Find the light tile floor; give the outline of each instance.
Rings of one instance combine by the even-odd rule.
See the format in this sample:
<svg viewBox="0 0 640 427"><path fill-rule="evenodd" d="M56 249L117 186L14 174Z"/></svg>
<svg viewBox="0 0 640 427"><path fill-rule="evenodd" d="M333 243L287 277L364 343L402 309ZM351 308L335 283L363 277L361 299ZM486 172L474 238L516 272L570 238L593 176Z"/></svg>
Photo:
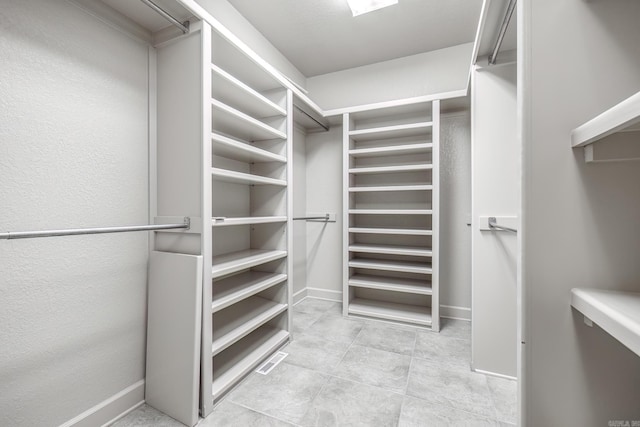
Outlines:
<svg viewBox="0 0 640 427"><path fill-rule="evenodd" d="M516 424L516 382L470 372L470 323L444 319L440 334L422 329L368 320L342 317L340 303L308 298L294 307L294 340L282 350L290 355L267 375L252 373L217 405L211 415L199 423L200 427L360 426L373 427L393 426L406 427L459 426L511 426ZM144 405L115 423L112 427L140 427L147 426L178 427L183 425L149 407Z"/></svg>

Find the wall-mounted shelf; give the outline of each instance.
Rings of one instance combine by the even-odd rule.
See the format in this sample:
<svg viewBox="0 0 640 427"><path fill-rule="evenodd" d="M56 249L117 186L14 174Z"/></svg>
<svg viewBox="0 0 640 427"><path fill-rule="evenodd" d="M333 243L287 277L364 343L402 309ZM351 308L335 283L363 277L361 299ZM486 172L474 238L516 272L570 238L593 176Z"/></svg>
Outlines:
<svg viewBox="0 0 640 427"><path fill-rule="evenodd" d="M349 233L374 234L406 235L423 236L427 236L432 235L432 230L416 229L407 229L393 228L371 227L350 227L348 230Z"/></svg>
<svg viewBox="0 0 640 427"><path fill-rule="evenodd" d="M349 131L350 138L355 141L365 141L381 139L399 138L423 135L432 129L432 122L421 122L419 123L414 123L363 129L353 130Z"/></svg>
<svg viewBox="0 0 640 427"><path fill-rule="evenodd" d="M431 215L433 212L429 209L349 209L348 213L356 215Z"/></svg>
<svg viewBox="0 0 640 427"><path fill-rule="evenodd" d="M256 175L240 172L217 168L211 168L212 176L222 181L242 184L255 185L265 185L286 186L287 182L283 180Z"/></svg>
<svg viewBox="0 0 640 427"><path fill-rule="evenodd" d="M287 251L281 250L272 250L250 249L218 256L213 258L212 273L212 278L216 278L260 265L272 261L283 258L287 256Z"/></svg>
<svg viewBox="0 0 640 427"><path fill-rule="evenodd" d="M432 143L418 143L416 144L392 145L388 146L354 149L349 150L349 154L354 157L373 157L384 156L401 155L421 153L427 152L432 149L433 145Z"/></svg>
<svg viewBox="0 0 640 427"><path fill-rule="evenodd" d="M287 216L265 216L263 217L218 217L212 219L212 226L215 227L231 226L244 225L260 224L273 223L282 223L287 221Z"/></svg>
<svg viewBox="0 0 640 427"><path fill-rule="evenodd" d="M402 322L412 323L425 326L431 326L432 322L432 317L428 307L405 304L401 304L360 298L355 298L350 303L348 309L349 313L364 316L373 317Z"/></svg>
<svg viewBox="0 0 640 427"><path fill-rule="evenodd" d="M432 295L432 289L429 282L421 280L407 279L356 274L349 278L349 286L391 291L415 294L428 295Z"/></svg>
<svg viewBox="0 0 640 427"><path fill-rule="evenodd" d="M628 98L575 129L571 133L571 144L573 148L585 147L585 161L590 162L598 162L632 160L640 160L640 91L634 95Z"/></svg>
<svg viewBox="0 0 640 427"><path fill-rule="evenodd" d="M216 155L244 162L258 163L263 162L271 162L286 163L286 157L268 151L238 140L216 133L212 133L213 150Z"/></svg>
<svg viewBox="0 0 640 427"><path fill-rule="evenodd" d="M349 169L349 173L356 174L363 174L386 173L413 172L418 171L423 171L432 169L434 167L430 164L412 164L408 165L395 165L387 166L365 167L357 167Z"/></svg>
<svg viewBox="0 0 640 427"><path fill-rule="evenodd" d="M378 186L349 187L349 192L386 192L409 191L429 191L433 189L433 185L421 184L415 185L400 185Z"/></svg>
<svg viewBox="0 0 640 427"><path fill-rule="evenodd" d="M431 265L424 263L400 261L393 261L373 259L358 258L354 258L349 261L348 266L353 268L388 271L421 274L430 274L432 271Z"/></svg>
<svg viewBox="0 0 640 427"><path fill-rule="evenodd" d="M629 292L579 288L573 288L571 292L571 305L583 314L587 319L591 320L635 353L640 356L640 292Z"/></svg>
<svg viewBox="0 0 640 427"><path fill-rule="evenodd" d="M212 314L256 294L281 283L287 279L287 274L259 272L260 271L248 271L213 282L213 291Z"/></svg>
<svg viewBox="0 0 640 427"><path fill-rule="evenodd" d="M216 99L211 100L213 115L213 122L216 129L226 134L230 134L248 141L253 141L273 139L286 139L286 134L279 130L228 105Z"/></svg>

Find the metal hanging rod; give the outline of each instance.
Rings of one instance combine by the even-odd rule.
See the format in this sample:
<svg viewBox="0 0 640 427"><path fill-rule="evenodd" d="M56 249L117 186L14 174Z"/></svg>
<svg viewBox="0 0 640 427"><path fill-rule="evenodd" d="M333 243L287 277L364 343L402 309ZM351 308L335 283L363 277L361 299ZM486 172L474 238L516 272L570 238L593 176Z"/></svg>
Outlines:
<svg viewBox="0 0 640 427"><path fill-rule="evenodd" d="M294 217L293 220L320 220L329 221L330 219L330 214L328 213L324 216L316 216L298 217Z"/></svg>
<svg viewBox="0 0 640 427"><path fill-rule="evenodd" d="M493 51L489 56L488 61L489 65L493 65L496 63L497 57L503 41L508 26L515 8L517 0L510 0L501 26L498 35Z"/></svg>
<svg viewBox="0 0 640 427"><path fill-rule="evenodd" d="M152 1L150 0L140 0L149 7L165 18L168 21L177 27L185 34L189 33L189 22L188 20L182 23L171 15L166 11Z"/></svg>
<svg viewBox="0 0 640 427"><path fill-rule="evenodd" d="M81 235L100 234L126 232L143 231L153 231L175 229L190 229L190 218L185 216L184 223L180 224L171 224L149 225L131 226L111 227L91 228L69 229L33 231L9 232L0 232L0 240L23 239L32 238Z"/></svg>
<svg viewBox="0 0 640 427"><path fill-rule="evenodd" d="M510 227L502 226L497 224L496 217L489 217L488 222L489 227L501 230L510 232L517 233L517 229L512 228Z"/></svg>
<svg viewBox="0 0 640 427"><path fill-rule="evenodd" d="M326 125L322 123L304 110L300 107L299 106L294 104L294 107L299 111L305 115L316 123L320 126L326 131L330 130L329 129Z"/></svg>

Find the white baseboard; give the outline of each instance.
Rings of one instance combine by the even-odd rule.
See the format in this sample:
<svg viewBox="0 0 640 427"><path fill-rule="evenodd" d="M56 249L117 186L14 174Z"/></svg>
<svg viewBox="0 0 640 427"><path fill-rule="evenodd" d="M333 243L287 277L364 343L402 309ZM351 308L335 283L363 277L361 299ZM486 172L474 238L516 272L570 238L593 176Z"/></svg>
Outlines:
<svg viewBox="0 0 640 427"><path fill-rule="evenodd" d="M474 369L472 366L472 371L478 373L486 375L505 379L517 381L517 377L501 374L483 370L478 369Z"/></svg>
<svg viewBox="0 0 640 427"><path fill-rule="evenodd" d="M336 291L319 288L306 287L308 297L309 297L337 302L342 302L342 291Z"/></svg>
<svg viewBox="0 0 640 427"><path fill-rule="evenodd" d="M440 316L444 318L455 319L462 320L471 321L471 309L466 307L449 306L445 305L440 305Z"/></svg>
<svg viewBox="0 0 640 427"><path fill-rule="evenodd" d="M77 416L61 425L59 427L87 427L104 426L110 424L128 413L144 403L145 380L141 380L108 398Z"/></svg>
<svg viewBox="0 0 640 427"><path fill-rule="evenodd" d="M305 288L293 294L293 305L297 304L305 298L307 297L307 288Z"/></svg>

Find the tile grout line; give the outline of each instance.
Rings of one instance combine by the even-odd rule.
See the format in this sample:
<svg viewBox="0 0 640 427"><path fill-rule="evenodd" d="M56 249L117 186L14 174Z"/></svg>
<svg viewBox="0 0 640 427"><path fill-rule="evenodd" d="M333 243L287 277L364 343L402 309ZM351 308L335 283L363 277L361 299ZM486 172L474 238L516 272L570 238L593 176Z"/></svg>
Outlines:
<svg viewBox="0 0 640 427"><path fill-rule="evenodd" d="M235 402L229 402L235 405L260 414L269 418L277 420L292 425L296 427L299 427L299 424L291 422L287 420L285 420L255 409L243 404ZM215 412L215 411L211 413L212 416Z"/></svg>

